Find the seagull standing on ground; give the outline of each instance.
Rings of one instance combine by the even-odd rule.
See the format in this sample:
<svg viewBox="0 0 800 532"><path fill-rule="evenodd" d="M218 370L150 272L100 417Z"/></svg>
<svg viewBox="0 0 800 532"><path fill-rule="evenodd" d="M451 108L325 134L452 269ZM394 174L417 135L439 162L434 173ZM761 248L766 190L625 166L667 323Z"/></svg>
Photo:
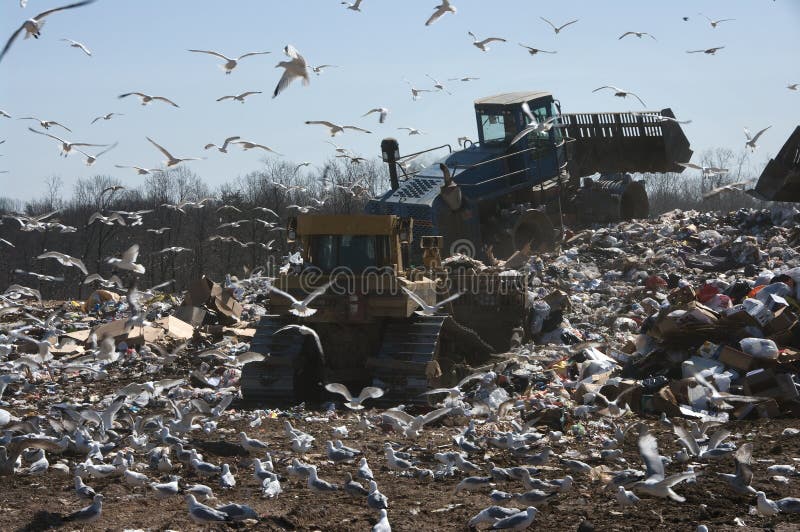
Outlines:
<svg viewBox="0 0 800 532"><path fill-rule="evenodd" d="M237 66L239 61L244 58L249 56L270 54L271 52L267 51L249 52L235 58L230 58L218 52L209 50L204 50L190 49L189 52L202 53L218 57L225 60L227 62L221 67L225 72L226 74L230 74Z"/></svg>
<svg viewBox="0 0 800 532"><path fill-rule="evenodd" d="M32 18L27 20L13 33L0 53L0 61L4 57L14 41L23 30L25 31L25 40L31 36L38 39L45 21L43 19L49 15L61 11L79 7L93 3L95 0L83 0L83 1L56 8L51 9L38 14Z"/></svg>
<svg viewBox="0 0 800 532"><path fill-rule="evenodd" d="M277 85L273 94L273 98L277 97L280 93L286 89L294 79L303 78L303 85L307 86L310 82L306 62L302 55L291 45L287 45L284 49L284 53L291 58L291 61L282 61L277 64L276 68L280 67L284 68L284 72Z"/></svg>

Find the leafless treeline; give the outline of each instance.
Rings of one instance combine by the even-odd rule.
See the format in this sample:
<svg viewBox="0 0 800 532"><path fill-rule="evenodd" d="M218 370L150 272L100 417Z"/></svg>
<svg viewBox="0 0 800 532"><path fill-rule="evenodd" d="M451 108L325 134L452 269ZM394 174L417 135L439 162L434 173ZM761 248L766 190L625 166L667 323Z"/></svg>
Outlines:
<svg viewBox="0 0 800 532"><path fill-rule="evenodd" d="M18 221L5 217L0 226L0 237L12 243L14 248L0 242L0 287L16 283L39 289L45 298L56 299L86 297L96 285L83 285L84 276L77 268L67 268L55 261L35 259L43 251L58 251L81 259L90 273L98 273L107 279L114 271L105 259L119 254L135 243L140 245L139 262L147 268L138 284L143 288L174 279L176 289L182 289L203 273L218 281L227 273L243 276L244 269L278 263L286 255L285 232L278 230L296 210L287 208L292 205L316 207L314 212L337 213L361 212L366 201L388 187L385 166L376 160L356 163L334 158L320 168L303 167L284 161L268 159L261 170L246 175L213 190L187 167L144 177L143 185L133 188L130 180L104 175L77 181L70 199L64 201L61 178L52 177L47 180L48 190L43 198L21 205L12 200L0 197L0 214L21 213L30 216L57 211L48 221L75 228L75 232L62 232L57 228L40 231L22 231ZM141 215L141 223L124 213L125 226L114 220L110 226L98 221L88 224L93 214L111 215L115 212L153 211ZM24 272L64 277L64 281L46 281ZM192 251L159 253L168 247L185 247ZM245 220L237 227L218 227L224 223ZM215 235L235 238L226 240L208 240ZM259 207L273 210L279 217L272 215ZM170 228L159 234L152 231L166 227ZM272 250L264 249L272 239ZM234 207L217 210L224 205Z"/></svg>

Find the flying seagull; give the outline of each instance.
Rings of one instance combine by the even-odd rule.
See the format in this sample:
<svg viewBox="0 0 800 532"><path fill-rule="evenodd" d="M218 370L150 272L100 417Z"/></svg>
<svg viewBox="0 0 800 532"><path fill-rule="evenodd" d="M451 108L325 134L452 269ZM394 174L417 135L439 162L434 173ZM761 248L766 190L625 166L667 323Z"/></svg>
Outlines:
<svg viewBox="0 0 800 532"><path fill-rule="evenodd" d="M535 55L539 53L543 53L554 54L558 52L554 51L548 51L528 46L521 43L517 43L520 44L518 45L528 50L529 55Z"/></svg>
<svg viewBox="0 0 800 532"><path fill-rule="evenodd" d="M415 312L419 315L428 316L433 316L446 304L456 299L462 295L462 293L458 293L447 298L433 305L428 304L415 293L409 290L405 287L401 287L406 294L423 309Z"/></svg>
<svg viewBox="0 0 800 532"><path fill-rule="evenodd" d="M610 89L614 91L614 96L625 98L630 95L636 98L644 106L646 106L639 96L634 93L619 88L614 86L603 86L591 91L593 92L597 92L603 89Z"/></svg>
<svg viewBox="0 0 800 532"><path fill-rule="evenodd" d="M473 45L482 51L485 52L489 50L488 44L495 41L498 42L506 42L506 39L501 38L497 37L490 37L479 41L475 35L470 30L467 34L473 38Z"/></svg>
<svg viewBox="0 0 800 532"><path fill-rule="evenodd" d="M84 264L81 260L59 252L51 251L40 254L36 259L44 259L49 258L56 259L61 264L68 267L75 267L82 271L84 275L88 275L88 272Z"/></svg>
<svg viewBox="0 0 800 532"><path fill-rule="evenodd" d="M222 146L218 146L212 143L206 144L204 148L206 150L213 148L216 148L219 152L223 153L227 153L227 148L228 144L235 140L239 140L241 138L238 136L232 136L225 139Z"/></svg>
<svg viewBox="0 0 800 532"><path fill-rule="evenodd" d="M389 109L384 107L377 107L379 108L374 108L365 113L362 117L365 117L373 113L379 113L379 123L384 123L389 113Z"/></svg>
<svg viewBox="0 0 800 532"><path fill-rule="evenodd" d="M93 3L95 0L83 0L83 1L52 9L45 11L27 20L13 33L0 53L0 61L9 49L16 38L24 29L25 33L25 40L31 36L37 39L39 38L41 29L44 24L44 18L49 15L57 12L79 7Z"/></svg>
<svg viewBox="0 0 800 532"><path fill-rule="evenodd" d="M241 146L244 151L255 148L274 153L277 155L282 155L269 147L265 145L259 144L244 140L237 140L230 143L233 144L237 144Z"/></svg>
<svg viewBox="0 0 800 532"><path fill-rule="evenodd" d="M435 22L445 14L449 12L449 13L456 14L457 10L456 6L452 5L449 0L442 0L442 3L434 8L435 10L433 14L429 18L424 25L429 26Z"/></svg>
<svg viewBox="0 0 800 532"><path fill-rule="evenodd" d="M291 45L287 45L284 49L284 53L291 58L291 61L282 61L277 64L276 68L280 67L284 68L284 72L277 85L273 94L273 98L277 97L280 93L286 89L294 79L303 78L303 85L309 85L310 79L308 74L306 61L300 53Z"/></svg>
<svg viewBox="0 0 800 532"><path fill-rule="evenodd" d="M539 17L551 26L556 34L558 34L566 27L579 21L579 19L575 19L564 24L558 27L549 20L543 17Z"/></svg>
<svg viewBox="0 0 800 532"><path fill-rule="evenodd" d="M77 41L70 39L66 38L62 38L61 41L68 42L70 43L70 47L78 48L84 52L88 56L92 56L92 52L83 44Z"/></svg>
<svg viewBox="0 0 800 532"><path fill-rule="evenodd" d="M677 164L686 168L689 168L701 171L703 177L710 177L715 175L719 175L723 174L728 173L728 169L713 167L709 167L698 165L694 163L689 162L683 163L678 162Z"/></svg>
<svg viewBox="0 0 800 532"><path fill-rule="evenodd" d="M701 13L697 13L699 14L706 18L709 22L712 28L716 28L718 24L728 21L733 21L737 19L723 19L713 20L709 17Z"/></svg>
<svg viewBox="0 0 800 532"><path fill-rule="evenodd" d="M687 53L703 53L709 55L714 55L717 51L722 49L726 47L724 46L720 46L718 47L711 47L713 48L695 50L687 51Z"/></svg>
<svg viewBox="0 0 800 532"><path fill-rule="evenodd" d="M190 52L209 54L225 60L227 62L222 67L226 74L230 74L236 67L241 59L251 56L269 54L272 53L268 51L248 52L236 58L230 58L218 52L209 50L205 50L189 49Z"/></svg>
<svg viewBox="0 0 800 532"><path fill-rule="evenodd" d="M132 169L136 170L138 175L151 175L155 173L163 172L165 170L159 169L150 169L138 166L115 165L116 168Z"/></svg>
<svg viewBox="0 0 800 532"><path fill-rule="evenodd" d="M619 39L620 40L629 35L634 35L640 39L644 36L648 36L652 38L653 40L657 39L651 34L647 32L646 32L627 31L620 36Z"/></svg>
<svg viewBox="0 0 800 532"><path fill-rule="evenodd" d="M91 124L93 124L102 119L107 121L111 119L114 116L123 116L123 114L121 113L116 113L113 112L100 116L97 117L92 120Z"/></svg>
<svg viewBox="0 0 800 532"><path fill-rule="evenodd" d="M325 68L335 68L338 66L329 64L322 64L324 65L312 66L308 66L309 69L317 75L319 76Z"/></svg>
<svg viewBox="0 0 800 532"><path fill-rule="evenodd" d="M262 91L248 91L237 95L227 95L219 98L215 101L219 102L230 99L238 101L245 104L245 97L256 94L262 94Z"/></svg>
<svg viewBox="0 0 800 532"><path fill-rule="evenodd" d="M320 338L314 330L306 326L294 324L290 324L283 327L274 332L273 335L275 335L288 330L297 330L301 334L307 336L312 336L318 349L321 356L324 356L324 353Z"/></svg>
<svg viewBox="0 0 800 532"><path fill-rule="evenodd" d="M748 128L744 128L744 132L747 139L746 143L746 147L750 147L753 152L757 147L756 143L760 136L769 129L771 128L771 125L759 131L752 137Z"/></svg>
<svg viewBox="0 0 800 532"><path fill-rule="evenodd" d="M305 124L310 125L322 125L329 128L331 137L333 137L340 133L342 133L347 129L349 129L366 133L371 134L372 132L368 130L355 126L345 125L340 125L327 121L306 121Z"/></svg>
<svg viewBox="0 0 800 532"><path fill-rule="evenodd" d="M68 156L71 151L73 147L77 146L100 147L104 147L108 145L102 145L86 143L79 143L71 142L67 141L55 136L48 133L38 131L31 128L27 128L32 132L42 135L47 136L61 143L61 153L64 157Z"/></svg>
<svg viewBox="0 0 800 532"><path fill-rule="evenodd" d="M303 300L301 301L296 299L289 294L271 285L268 288L270 292L274 292L279 295L287 299L290 303L290 307L289 312L294 315L300 317L307 317L311 316L317 312L317 309L309 308L308 305L315 299L324 293L330 287L332 283L327 283L316 289Z"/></svg>
<svg viewBox="0 0 800 532"><path fill-rule="evenodd" d="M380 388L369 386L363 388L357 397L353 397L348 389L345 385L338 383L330 383L325 386L325 389L330 392L342 395L346 400L345 406L353 410L359 410L364 408L361 403L368 399L375 398L379 398L383 396L385 391Z"/></svg>
<svg viewBox="0 0 800 532"><path fill-rule="evenodd" d="M363 0L355 0L355 2L351 4L349 2L343 1L342 0L341 4L347 6L347 9L355 11L360 12L360 6Z"/></svg>
<svg viewBox="0 0 800 532"><path fill-rule="evenodd" d="M152 144L163 154L168 158L164 163L168 167L175 166L185 161L200 160L200 158L177 158L171 155L167 150L157 143L150 138L146 137L147 140Z"/></svg>
<svg viewBox="0 0 800 532"><path fill-rule="evenodd" d="M81 150L76 148L76 151L80 153L86 157L86 161L85 162L86 166L91 166L95 163L98 158L114 148L119 144L116 142L104 150L95 155L91 155Z"/></svg>
<svg viewBox="0 0 800 532"><path fill-rule="evenodd" d="M158 100L163 101L177 108L180 107L171 100L165 97L159 96L153 96L149 95L139 92L130 92L119 95L118 98L122 99L132 95L138 96L141 100L141 105L146 105L154 100Z"/></svg>
<svg viewBox="0 0 800 532"><path fill-rule="evenodd" d="M29 117L22 117L17 120L33 120L38 121L40 126L44 129L48 129L52 126L58 126L64 129L69 132L73 131L62 124L55 121L49 120L44 120L31 116Z"/></svg>

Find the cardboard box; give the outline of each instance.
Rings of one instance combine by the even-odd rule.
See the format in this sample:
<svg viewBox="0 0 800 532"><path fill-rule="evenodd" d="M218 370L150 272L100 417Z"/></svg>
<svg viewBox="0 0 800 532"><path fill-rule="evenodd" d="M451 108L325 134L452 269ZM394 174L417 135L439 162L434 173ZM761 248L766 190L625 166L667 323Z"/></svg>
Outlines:
<svg viewBox="0 0 800 532"><path fill-rule="evenodd" d="M747 374L744 379L744 390L746 395L776 398L783 400L792 400L796 399L800 396L790 374L776 374L772 369L757 369Z"/></svg>
<svg viewBox="0 0 800 532"><path fill-rule="evenodd" d="M177 340L188 340L192 338L194 334L194 328L192 325L173 316L168 316L168 317L157 320L156 324L161 327L166 335Z"/></svg>
<svg viewBox="0 0 800 532"><path fill-rule="evenodd" d="M195 306L184 305L177 308L173 315L177 318L195 327L198 327L202 325L207 313L205 309Z"/></svg>
<svg viewBox="0 0 800 532"><path fill-rule="evenodd" d="M729 346L723 346L719 353L718 360L722 363L729 367L746 372L756 368L761 360L755 358L744 352Z"/></svg>
<svg viewBox="0 0 800 532"><path fill-rule="evenodd" d="M668 294L667 298L672 306L684 306L691 302L696 300L696 291L689 285L688 285L674 289Z"/></svg>
<svg viewBox="0 0 800 532"><path fill-rule="evenodd" d="M766 334L771 336L789 330L797 321L797 315L788 307L783 307L773 312L774 318L764 325L763 329Z"/></svg>

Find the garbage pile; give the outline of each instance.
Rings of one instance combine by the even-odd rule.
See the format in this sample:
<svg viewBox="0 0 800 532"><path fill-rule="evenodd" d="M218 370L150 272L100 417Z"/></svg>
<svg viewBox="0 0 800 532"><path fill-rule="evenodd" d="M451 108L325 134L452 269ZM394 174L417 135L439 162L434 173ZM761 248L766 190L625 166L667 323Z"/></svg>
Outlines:
<svg viewBox="0 0 800 532"><path fill-rule="evenodd" d="M800 416L797 376L800 365L800 253L797 236L797 211L791 208L772 211L740 211L726 215L673 211L655 221L628 223L569 235L560 253L530 258L525 268L530 274L532 312L529 324L534 343L519 350L530 358L548 361L543 367L556 369L550 376L575 380L575 400L580 400L585 392L600 391L611 398L622 389L629 390L624 400L634 412L719 420L730 418ZM567 351L552 351L555 345L572 346Z"/></svg>

